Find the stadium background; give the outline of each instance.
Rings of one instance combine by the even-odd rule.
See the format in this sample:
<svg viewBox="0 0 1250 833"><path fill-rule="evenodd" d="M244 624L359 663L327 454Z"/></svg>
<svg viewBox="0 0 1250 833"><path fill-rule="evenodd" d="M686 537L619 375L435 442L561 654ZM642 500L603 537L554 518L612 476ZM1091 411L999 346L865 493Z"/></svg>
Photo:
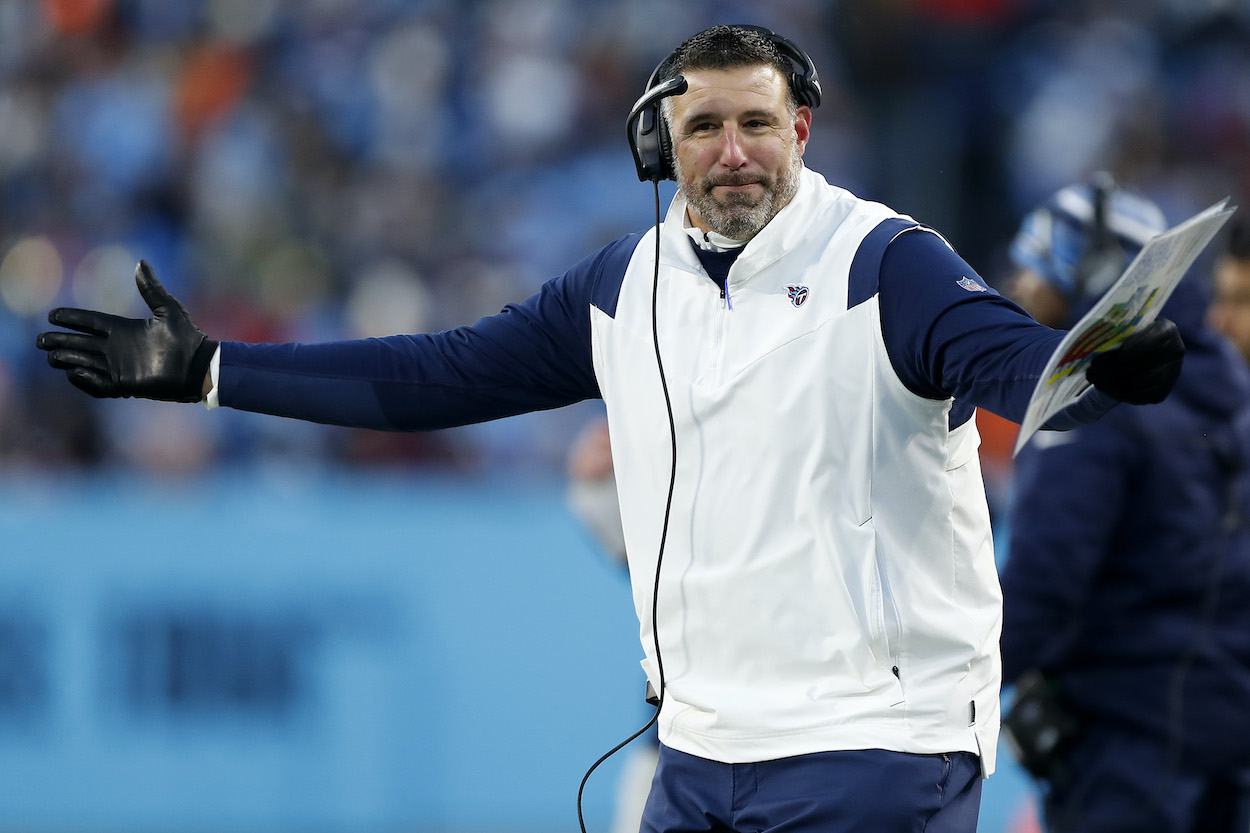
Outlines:
<svg viewBox="0 0 1250 833"><path fill-rule="evenodd" d="M393 437L190 407L88 400L47 367L32 342L49 307L66 303L137 315L132 267L143 256L214 337L259 341L312 340L446 328L498 310L606 241L651 222L651 189L635 180L622 120L652 68L682 36L716 22L759 22L792 37L815 58L825 90L807 159L831 180L936 226L992 284L1005 276L1004 245L1023 211L1062 185L1105 167L1155 199L1175 222L1227 195L1240 203L1250 177L1250 8L1240 0L773 0L769 3L647 0L0 0L0 831L288 833L331 831L574 831L576 785L588 765L647 718L638 687L636 628L624 579L592 546L563 504L563 460L573 432L598 411L593 404L434 434ZM987 782L982 831L1028 829L1028 786L1004 751L1002 771ZM1000 424L987 423L983 456L996 509L1010 487ZM609 761L586 788L587 825L606 830L618 761Z"/></svg>

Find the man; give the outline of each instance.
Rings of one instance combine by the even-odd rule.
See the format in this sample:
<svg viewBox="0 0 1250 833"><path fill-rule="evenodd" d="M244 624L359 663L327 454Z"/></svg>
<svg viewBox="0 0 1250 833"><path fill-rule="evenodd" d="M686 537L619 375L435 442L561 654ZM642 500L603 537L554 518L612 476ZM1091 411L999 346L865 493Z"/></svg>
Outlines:
<svg viewBox="0 0 1250 833"><path fill-rule="evenodd" d="M645 831L714 830L975 830L982 775L993 771L998 726L1000 601L972 414L977 404L1019 420L1042 367L1064 333L1041 326L986 286L938 235L881 205L858 199L802 165L820 85L808 57L770 31L721 25L689 37L655 72L631 138L641 178L675 177L679 188L662 226L612 242L517 306L448 333L313 345L257 345L208 341L141 263L136 279L155 316L138 322L81 310L53 310L51 323L79 331L42 333L37 343L74 383L93 395L165 398L383 430L427 430L603 397L612 438L613 460L647 676L659 699L660 760L642 824ZM1070 424L1095 418L1119 401L1158 401L1169 391L1184 352L1173 325L1164 321L1099 357L1088 374L1097 388L1063 417Z"/></svg>
<svg viewBox="0 0 1250 833"><path fill-rule="evenodd" d="M1216 262L1213 277L1213 297L1209 315L1212 326L1231 340L1246 361L1250 361L1250 225L1243 221L1233 223L1226 248Z"/></svg>
<svg viewBox="0 0 1250 833"><path fill-rule="evenodd" d="M1244 833L1250 825L1250 651L1250 375L1231 347L1204 323L1205 304L1198 282L1186 277L1162 310L1181 330L1187 350L1179 381L1166 401L1148 407L1115 409L1098 422L1069 432L1036 435L1017 457L1008 552L1002 578L1005 612L1002 638L1003 678L1017 687L1017 702L1006 719L1008 738L1044 788L1043 813L1048 833ZM1110 287L1104 275L1118 275L1146 241L1165 227L1161 212L1151 202L1104 182L1067 187L1026 218L1009 252L1019 272L1008 292L1043 321L1069 327Z"/></svg>

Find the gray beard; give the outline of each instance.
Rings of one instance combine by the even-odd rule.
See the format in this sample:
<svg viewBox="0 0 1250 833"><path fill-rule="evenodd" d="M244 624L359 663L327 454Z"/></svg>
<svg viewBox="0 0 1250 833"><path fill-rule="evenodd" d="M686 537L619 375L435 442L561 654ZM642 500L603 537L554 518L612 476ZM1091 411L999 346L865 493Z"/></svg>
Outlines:
<svg viewBox="0 0 1250 833"><path fill-rule="evenodd" d="M676 165L677 177L689 205L714 232L735 240L749 240L759 233L793 197L797 190L802 163L797 146L791 148L790 163L777 178L762 181L763 195L757 199L743 193L730 193L722 201L713 197L713 188L718 185L737 184L737 180L727 177L696 184L685 181L680 164Z"/></svg>

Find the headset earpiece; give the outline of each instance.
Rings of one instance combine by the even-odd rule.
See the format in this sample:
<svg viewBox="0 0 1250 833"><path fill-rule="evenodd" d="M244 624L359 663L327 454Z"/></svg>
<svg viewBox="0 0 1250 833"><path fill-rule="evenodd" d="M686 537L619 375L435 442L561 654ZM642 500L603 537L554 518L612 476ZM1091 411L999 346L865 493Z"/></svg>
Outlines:
<svg viewBox="0 0 1250 833"><path fill-rule="evenodd" d="M661 110L662 99L684 93L689 86L683 76L676 76L657 86L649 86L647 91L634 105L627 120L627 132L640 181L658 182L664 179L673 179L675 173L671 165L672 149L668 127ZM658 67L652 78L660 71Z"/></svg>
<svg viewBox="0 0 1250 833"><path fill-rule="evenodd" d="M657 80L665 75L675 58L673 52L652 71L645 91L632 108L627 121L627 135L640 181L658 182L665 179L675 179L671 133L662 113L662 102L664 98L684 93L688 86L683 76L675 76L657 85ZM758 32L772 42L799 70L788 75L789 86L797 104L811 108L818 108L821 98L821 88L816 68L808 55L790 40L765 28L751 25L733 27Z"/></svg>

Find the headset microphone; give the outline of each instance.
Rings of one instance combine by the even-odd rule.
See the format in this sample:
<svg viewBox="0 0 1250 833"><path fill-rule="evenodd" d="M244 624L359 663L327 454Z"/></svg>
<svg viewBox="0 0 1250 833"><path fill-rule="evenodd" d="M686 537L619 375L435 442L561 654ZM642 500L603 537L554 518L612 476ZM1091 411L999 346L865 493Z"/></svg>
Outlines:
<svg viewBox="0 0 1250 833"><path fill-rule="evenodd" d="M669 163L671 143L667 126L658 105L665 98L685 93L689 85L683 76L678 75L646 91L636 102L627 119L627 131L640 181L657 182L672 176Z"/></svg>

